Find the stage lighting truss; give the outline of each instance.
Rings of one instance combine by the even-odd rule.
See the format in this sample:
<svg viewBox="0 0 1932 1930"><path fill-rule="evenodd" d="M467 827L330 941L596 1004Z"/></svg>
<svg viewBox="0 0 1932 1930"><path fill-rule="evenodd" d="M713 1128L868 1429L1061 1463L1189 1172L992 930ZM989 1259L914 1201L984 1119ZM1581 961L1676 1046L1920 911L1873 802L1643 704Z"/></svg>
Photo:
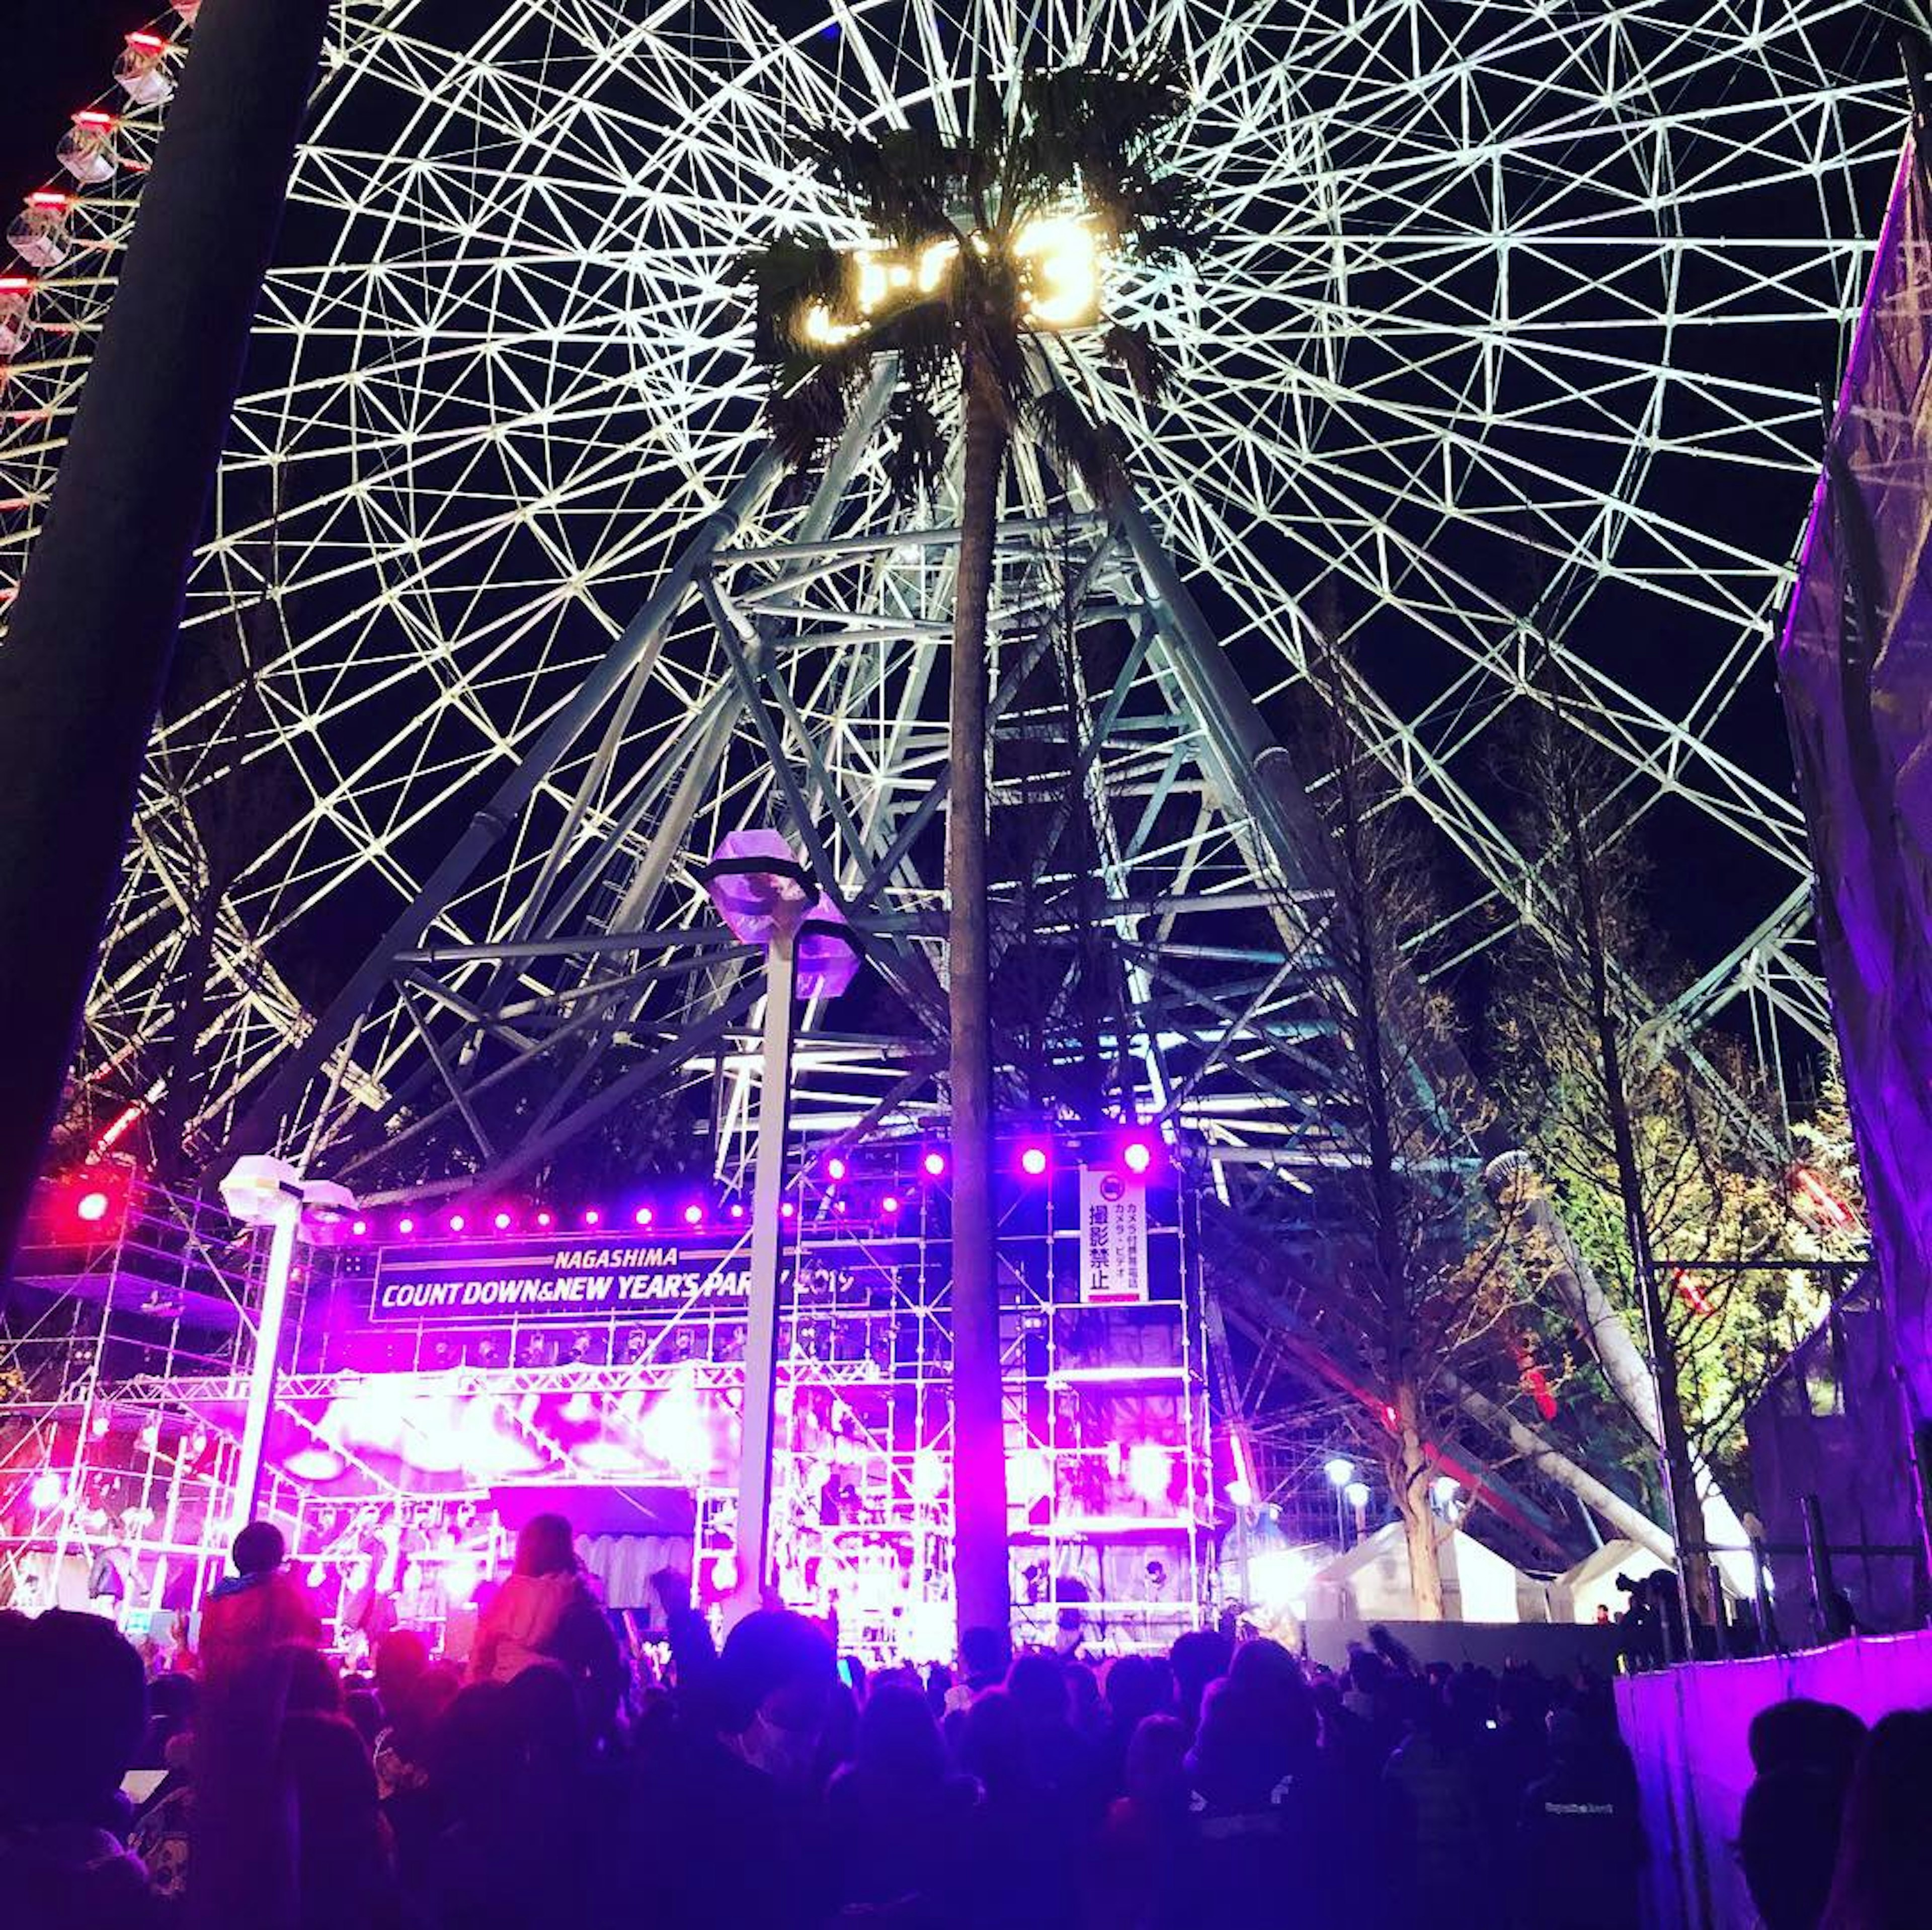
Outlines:
<svg viewBox="0 0 1932 1930"><path fill-rule="evenodd" d="M694 1505L694 1558L700 1571L732 1549L736 1475L725 1449L742 1381L743 1301L712 1290L744 1268L748 1236L728 1223L701 1249L659 1235L670 1262L704 1278L649 1316L376 1319L373 1301L386 1264L418 1268L427 1251L476 1276L516 1273L548 1247L651 1245L628 1229L304 1248L271 1424L264 1496L307 1563L328 1537L321 1524L366 1506L483 1505L500 1482L554 1487L566 1514L573 1490L615 1484L688 1488ZM74 1601L92 1559L116 1550L143 1601L186 1588L196 1601L224 1559L263 1247L220 1215L131 1181L117 1236L88 1247L34 1247L21 1283L30 1318L0 1336L0 1606ZM1209 1361L1190 1181L1172 1174L1148 1183L1148 1300L1124 1307L1084 1304L1074 1249L1082 1211L1080 1166L1069 1158L1048 1181L1016 1183L1004 1199L1001 1247L1010 1506L1022 1633L1051 1642L1060 1583L1077 1580L1093 1639L1162 1645L1212 1615L1219 1598ZM825 1609L839 1589L846 1646L883 1663L905 1654L908 1622L951 1636L950 1352L945 1194L913 1183L922 1146L908 1142L897 1181L870 1154L867 1178L904 1187L907 1206L890 1226L852 1230L823 1220L788 1234L781 1346L773 1559L789 1599ZM691 1415L650 1431L679 1403ZM418 1463L395 1443L421 1439Z"/></svg>

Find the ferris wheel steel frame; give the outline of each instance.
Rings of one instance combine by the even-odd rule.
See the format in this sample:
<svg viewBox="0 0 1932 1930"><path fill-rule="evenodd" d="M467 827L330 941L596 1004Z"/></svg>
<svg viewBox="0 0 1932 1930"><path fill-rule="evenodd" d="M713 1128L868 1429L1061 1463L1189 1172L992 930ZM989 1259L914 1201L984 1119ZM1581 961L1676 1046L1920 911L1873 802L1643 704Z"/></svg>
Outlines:
<svg viewBox="0 0 1932 1930"><path fill-rule="evenodd" d="M1790 582L1788 556L1690 529L1646 494L1658 459L1809 474L1810 403L1699 359L1700 339L1780 321L1841 329L1855 312L1868 244L1853 203L1894 149L1902 89L1832 72L1814 44L1859 11L1834 0L1704 7L1690 26L1662 5L1360 5L1156 7L1137 28L1120 7L838 5L818 28L788 35L737 0L627 12L595 0L518 0L466 44L440 43L431 7L349 0L293 187L296 230L257 327L261 379L238 410L214 536L191 589L191 631L265 605L282 644L255 674L278 731L218 755L218 706L169 721L161 747L191 773L185 790L152 780L82 1069L118 1112L171 1023L170 968L198 860L192 788L221 761L292 758L310 790L301 820L274 836L221 909L202 1133L219 1141L312 1020L278 961L348 893L388 896L386 956L418 977L331 1043L300 1137L319 1152L337 1116L374 1123L458 1072L437 1062L433 1013L542 1052L563 1031L630 1057L633 1092L694 1053L734 1069L723 1118L742 1113L749 1005L720 946L697 943L678 896L669 840L635 857L640 826L719 801L680 796L669 759L708 750L734 701L765 747L808 714L768 676L788 614L772 585L740 602L709 583L705 671L682 668L682 630L653 659L652 700L689 713L679 733L636 728L636 674L595 749L538 780L530 848L412 935L398 912L436 897L424 827L475 814L476 776L536 757L696 527L715 519L755 455L757 395L728 257L777 229L839 221L788 153L789 128L810 113L958 126L971 72L1166 40L1192 62L1198 106L1184 151L1222 222L1220 247L1192 283L1123 275L1111 299L1174 346L1181 403L1162 421L1106 383L1077 337L1060 344L1068 380L1129 439L1148 516L1185 570L1213 566L1220 644L1241 654L1249 697L1268 707L1299 679L1308 581L1333 569L1360 606L1344 623L1384 653L1390 616L1440 655L1435 687L1418 699L1369 670L1355 679L1358 711L1401 796L1426 812L1468 883L1448 933L1460 963L1534 913L1535 882L1468 770L1509 713L1553 701L1617 763L1616 840L1671 800L1792 875L1753 929L1654 1014L1656 1036L1686 1041L1742 995L1788 1038L1829 1040L1809 941L1802 824L1776 776L1739 761L1720 727L1761 662L1760 629ZM1618 680L1575 626L1606 585L1704 627L1708 674L1676 709ZM541 959L626 955L633 918L676 940L632 964L633 986L689 985L689 1035L622 1023L625 990L542 977ZM940 980L933 902L886 913L877 869L850 887L909 1013L929 1008ZM573 952L518 900L598 841L635 869ZM1283 944L1211 1029L1195 1019L1194 1049L1255 1067L1278 1044L1293 946ZM884 1076L872 1038L823 1047L847 1088L820 1123L842 1130L919 1075L905 1041ZM869 853L898 878L944 799L915 707L898 734L920 800ZM1816 203L1816 223L1735 245L1707 220L1784 185ZM1536 563L1536 597L1521 609L1469 572L1469 541L1508 542ZM801 533L769 518L739 553L777 569ZM866 515L884 512L876 473L859 455L842 484ZM1274 1157L1260 1131L1220 1133L1225 1165ZM390 744L363 720L426 692ZM800 817L795 798L740 789L733 803ZM496 988L470 1011L446 968ZM1281 877L1250 881L1257 901L1294 893ZM943 605L904 620L929 641Z"/></svg>

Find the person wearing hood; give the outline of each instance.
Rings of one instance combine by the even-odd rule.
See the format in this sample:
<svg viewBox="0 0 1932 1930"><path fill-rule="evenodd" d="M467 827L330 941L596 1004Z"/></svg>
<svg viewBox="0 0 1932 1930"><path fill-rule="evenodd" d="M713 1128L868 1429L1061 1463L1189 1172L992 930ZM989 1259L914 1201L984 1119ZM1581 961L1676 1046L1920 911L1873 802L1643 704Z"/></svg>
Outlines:
<svg viewBox="0 0 1932 1930"><path fill-rule="evenodd" d="M230 1555L236 1574L219 1581L210 1592L202 1613L200 1652L200 1673L211 1684L227 1681L246 1666L288 1646L320 1650L325 1641L324 1628L302 1586L285 1567L286 1546L280 1532L270 1522L250 1522L236 1536Z"/></svg>
<svg viewBox="0 0 1932 1930"><path fill-rule="evenodd" d="M545 1663L560 1666L574 1685L590 1733L600 1736L612 1727L624 1683L626 1670L610 1622L576 1560L571 1523L559 1514L542 1514L532 1517L519 1532L512 1573L490 1601L479 1623L471 1655L470 1679L506 1684L530 1667Z"/></svg>

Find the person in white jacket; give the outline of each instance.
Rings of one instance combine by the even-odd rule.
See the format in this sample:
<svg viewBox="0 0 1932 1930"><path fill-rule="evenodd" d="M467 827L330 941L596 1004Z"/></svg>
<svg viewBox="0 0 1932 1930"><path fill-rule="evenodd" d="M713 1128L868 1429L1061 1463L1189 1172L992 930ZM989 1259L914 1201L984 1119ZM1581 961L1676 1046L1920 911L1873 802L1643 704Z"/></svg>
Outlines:
<svg viewBox="0 0 1932 1930"><path fill-rule="evenodd" d="M571 1523L560 1514L543 1514L532 1517L519 1532L513 1570L482 1616L470 1659L470 1679L507 1683L532 1665L559 1666L572 1681L592 1734L606 1733L614 1719L624 1684L624 1665L609 1620L575 1556Z"/></svg>

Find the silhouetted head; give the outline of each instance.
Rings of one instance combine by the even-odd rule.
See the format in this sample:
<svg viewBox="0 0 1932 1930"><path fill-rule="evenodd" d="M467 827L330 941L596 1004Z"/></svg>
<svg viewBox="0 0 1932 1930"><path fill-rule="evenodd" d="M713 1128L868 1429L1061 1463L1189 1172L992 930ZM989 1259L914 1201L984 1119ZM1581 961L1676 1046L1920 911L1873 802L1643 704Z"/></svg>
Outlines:
<svg viewBox="0 0 1932 1930"><path fill-rule="evenodd" d="M286 1558L286 1545L281 1532L271 1522L255 1520L245 1526L236 1537L232 1545L231 1559L238 1573L244 1576L270 1573L280 1566Z"/></svg>
<svg viewBox="0 0 1932 1930"><path fill-rule="evenodd" d="M884 1681L877 1683L859 1715L854 1760L859 1769L887 1784L902 1787L938 1782L946 1774L946 1754L940 1728L925 1695L918 1689L898 1682Z"/></svg>
<svg viewBox="0 0 1932 1930"><path fill-rule="evenodd" d="M576 1565L572 1523L564 1517L551 1512L533 1515L519 1531L514 1562L514 1571L519 1575L539 1577L568 1571Z"/></svg>
<svg viewBox="0 0 1932 1930"><path fill-rule="evenodd" d="M1138 1805L1146 1809L1178 1814L1186 1810L1189 1793L1186 1765L1187 1739L1185 1727L1172 1715L1156 1714L1144 1718L1135 1728L1126 1751L1125 1774L1126 1793Z"/></svg>
<svg viewBox="0 0 1932 1930"><path fill-rule="evenodd" d="M410 1630L395 1629L384 1635L376 1646L374 1658L375 1688L385 1712L392 1718L407 1698L410 1691L429 1667L430 1649L422 1636Z"/></svg>
<svg viewBox="0 0 1932 1930"><path fill-rule="evenodd" d="M1925 1825L1932 1812L1932 1711L1912 1710L1888 1714L1873 1727L1852 1775L1841 1826L1829 1904L1824 1920L1826 1930L1917 1930L1924 1922L1927 1898L1932 1895L1932 1832Z"/></svg>
<svg viewBox="0 0 1932 1930"><path fill-rule="evenodd" d="M843 1692L832 1644L817 1625L790 1610L759 1610L746 1616L730 1631L719 1658L717 1682L719 1727L738 1738L738 1746L748 1760L782 1782L803 1782L811 1775L821 1736L832 1712L835 1694Z"/></svg>
<svg viewBox="0 0 1932 1930"><path fill-rule="evenodd" d="M1030 1726L1057 1725L1067 1722L1070 1713L1069 1688L1065 1670L1056 1657L1031 1653L1016 1658L1007 1675L1006 1691L1021 1720Z"/></svg>
<svg viewBox="0 0 1932 1930"><path fill-rule="evenodd" d="M0 1706L7 1711L7 1742L0 1752L0 1823L51 1824L102 1822L141 1743L146 1716L145 1682L140 1655L107 1621L95 1616L51 1610L32 1619L9 1623L0 1633Z"/></svg>
<svg viewBox="0 0 1932 1930"><path fill-rule="evenodd" d="M962 1631L959 1647L961 1668L968 1683L976 1687L988 1685L1002 1679L1011 1659L1010 1641L1005 1631L995 1628L975 1626Z"/></svg>
<svg viewBox="0 0 1932 1930"><path fill-rule="evenodd" d="M1766 1706L1751 1720L1747 1743L1754 1766L1760 1776L1783 1769L1810 1768L1824 1771L1844 1781L1848 1779L1868 1735L1864 1722L1844 1706L1797 1697Z"/></svg>
<svg viewBox="0 0 1932 1930"><path fill-rule="evenodd" d="M1104 1685L1106 1699L1114 1721L1131 1734L1142 1719L1168 1710L1174 1698L1172 1669L1164 1659L1156 1656L1130 1654L1118 1657L1109 1667Z"/></svg>

